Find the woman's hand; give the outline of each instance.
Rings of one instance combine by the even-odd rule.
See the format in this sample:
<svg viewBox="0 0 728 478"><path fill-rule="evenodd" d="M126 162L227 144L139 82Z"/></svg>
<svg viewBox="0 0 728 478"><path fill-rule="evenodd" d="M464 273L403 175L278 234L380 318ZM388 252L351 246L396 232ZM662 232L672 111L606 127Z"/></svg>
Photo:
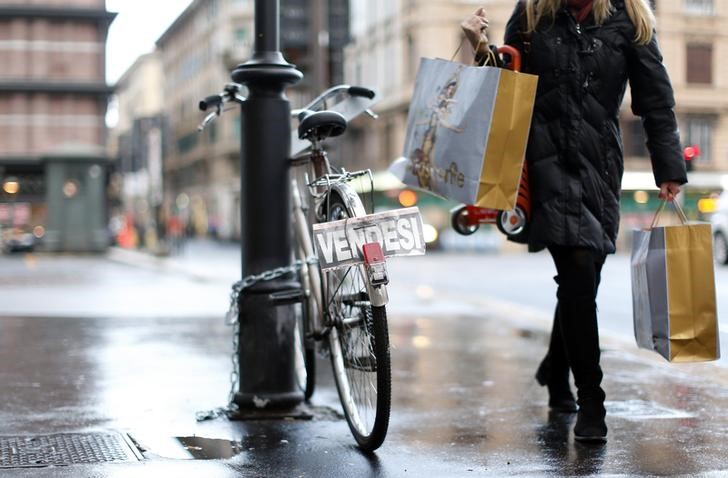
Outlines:
<svg viewBox="0 0 728 478"><path fill-rule="evenodd" d="M485 15L485 9L482 7L477 9L474 13L466 18L461 24L461 28L474 49L479 49L487 48L488 43L488 39L485 32L488 27L489 23Z"/></svg>
<svg viewBox="0 0 728 478"><path fill-rule="evenodd" d="M671 201L679 194L681 189L679 182L667 181L660 184L660 191L658 197L662 200L666 200Z"/></svg>

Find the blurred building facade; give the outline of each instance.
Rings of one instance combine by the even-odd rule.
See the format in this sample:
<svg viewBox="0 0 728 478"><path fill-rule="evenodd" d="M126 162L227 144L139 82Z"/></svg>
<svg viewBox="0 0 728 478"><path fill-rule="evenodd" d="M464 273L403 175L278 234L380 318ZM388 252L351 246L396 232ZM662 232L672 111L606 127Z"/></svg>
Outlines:
<svg viewBox="0 0 728 478"><path fill-rule="evenodd" d="M116 162L112 183L117 191L120 200L113 213L117 221L123 215L147 233L138 238L154 250L159 236L164 234L165 219L162 215L163 195L163 181L162 164L164 141L166 134L166 121L163 112L163 74L160 54L155 51L139 57L115 84L115 95L118 116L117 123L110 133L109 151ZM121 225L117 222L113 225L117 230Z"/></svg>
<svg viewBox="0 0 728 478"><path fill-rule="evenodd" d="M166 139L164 161L165 206L172 214L180 215L196 234L203 235L207 233L210 222L220 221L222 225L221 235L226 236L239 228L234 212L239 196L239 185L236 179L239 175L238 155L239 147L239 112L231 111L212 124L202 134L196 129L204 115L196 108L200 99L220 91L224 84L231 81L229 68L236 63L238 49L247 49L252 39L253 6L251 1L229 0L194 0L157 41L163 72L163 111L169 122L169 135Z"/></svg>
<svg viewBox="0 0 728 478"><path fill-rule="evenodd" d="M238 237L240 233L239 205L240 201L240 113L234 108L214 122L201 134L196 129L204 115L196 108L199 100L222 89L224 84L231 81L230 74L234 67L250 58L253 48L254 0L194 0L156 42L164 75L163 90L164 94L163 111L168 121L168 135L164 145L165 208L183 215L196 234L212 233L224 239ZM348 0L281 0L281 46L287 60L295 65L307 75L302 83L289 90L288 95L293 107L300 106L321 89L343 78L343 49L349 38L349 17Z"/></svg>
<svg viewBox="0 0 728 478"><path fill-rule="evenodd" d="M484 6L490 21L489 37L492 43L502 44L505 25L515 5L515 0L456 0L448 2L433 2L425 0L352 0L352 42L345 51L345 78L348 83L377 87L384 96L376 108L381 120L359 132L358 144L352 150L362 152L369 165L383 168L394 158L400 156L404 138L409 102L420 57L451 58L462 39L459 23L479 6ZM705 172L728 170L728 68L719 61L728 51L728 38L723 33L728 27L728 3L715 0L657 0L654 4L658 22L658 37L675 90L677 102L676 112L684 145L699 145L702 154L695 160L695 170ZM650 165L645 148L641 122L630 113L629 89L623 105L622 129L627 170L649 171ZM466 43L457 59L467 62L473 58Z"/></svg>
<svg viewBox="0 0 728 478"><path fill-rule="evenodd" d="M93 163L100 159L96 153L89 155L89 151L102 151L107 144L105 119L108 98L112 89L105 82L105 48L108 29L116 14L107 11L104 0L38 0L34 1L0 0L0 129L0 177L16 179L20 188L11 195L4 188L0 189L0 201L29 204L27 220L17 226L44 225L47 218L49 197L56 185L49 185L45 157L54 156L53 163L75 150L87 159L94 157ZM79 194L65 197L74 201L80 200L88 189L83 187L86 180L95 184L96 178L87 178L88 167L68 167L63 175L50 175L60 181L73 181ZM8 217L0 210L0 222L7 226ZM89 203L79 209L80 218Z"/></svg>

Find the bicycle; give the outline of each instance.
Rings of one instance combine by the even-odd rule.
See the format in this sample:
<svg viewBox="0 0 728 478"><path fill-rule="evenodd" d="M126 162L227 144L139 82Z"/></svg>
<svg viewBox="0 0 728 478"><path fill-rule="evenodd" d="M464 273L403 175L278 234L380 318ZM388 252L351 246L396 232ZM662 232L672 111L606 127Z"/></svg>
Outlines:
<svg viewBox="0 0 728 478"><path fill-rule="evenodd" d="M301 390L308 401L314 391L316 351L329 355L339 396L348 425L358 445L364 450L373 451L383 444L388 428L391 404L391 371L386 309L388 301L386 263L378 242L363 244L363 263L330 270L322 270L316 259L313 231L313 225L367 216L367 212L359 195L351 183L356 178L368 178L373 183L371 170L351 172L332 166L323 147L326 140L343 134L350 120L364 113L377 118L369 109L377 94L367 88L338 85L327 90L303 108L290 113L300 123L293 137L290 167L293 243L292 260L296 263L303 294L301 312L294 332L296 348L296 373ZM220 115L226 102L243 102L239 85L228 83L222 93L205 98L199 105L201 110L214 109L201 123L200 130Z"/></svg>

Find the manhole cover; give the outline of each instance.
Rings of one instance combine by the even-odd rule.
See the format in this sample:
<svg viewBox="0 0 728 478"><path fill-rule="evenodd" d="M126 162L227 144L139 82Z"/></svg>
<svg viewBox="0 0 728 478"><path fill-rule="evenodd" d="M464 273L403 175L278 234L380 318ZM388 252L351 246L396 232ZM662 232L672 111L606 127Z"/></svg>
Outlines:
<svg viewBox="0 0 728 478"><path fill-rule="evenodd" d="M85 464L138 461L140 457L126 437L115 433L86 433L84 434L64 434L33 436L10 436L0 437L0 468L40 467L47 466L59 466L77 464Z"/></svg>

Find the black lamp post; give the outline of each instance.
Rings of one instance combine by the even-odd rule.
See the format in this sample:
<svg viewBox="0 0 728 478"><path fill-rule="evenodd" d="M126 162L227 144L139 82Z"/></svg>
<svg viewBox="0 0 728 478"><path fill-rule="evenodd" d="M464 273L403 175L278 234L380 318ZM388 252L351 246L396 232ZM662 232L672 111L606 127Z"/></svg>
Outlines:
<svg viewBox="0 0 728 478"><path fill-rule="evenodd" d="M286 86L297 82L304 76L284 59L280 51L279 28L280 0L255 0L255 45L251 60L236 67L232 74L233 81L248 87L248 98L242 105L241 128L241 225L242 267L243 277L290 265L292 259L289 194L290 185L287 162L290 154L290 105L284 93ZM292 275L257 284L241 293L239 300L239 389L233 400L242 409L287 408L302 402L303 394L296 384L293 345L296 314L295 306L283 298L301 288Z"/></svg>

